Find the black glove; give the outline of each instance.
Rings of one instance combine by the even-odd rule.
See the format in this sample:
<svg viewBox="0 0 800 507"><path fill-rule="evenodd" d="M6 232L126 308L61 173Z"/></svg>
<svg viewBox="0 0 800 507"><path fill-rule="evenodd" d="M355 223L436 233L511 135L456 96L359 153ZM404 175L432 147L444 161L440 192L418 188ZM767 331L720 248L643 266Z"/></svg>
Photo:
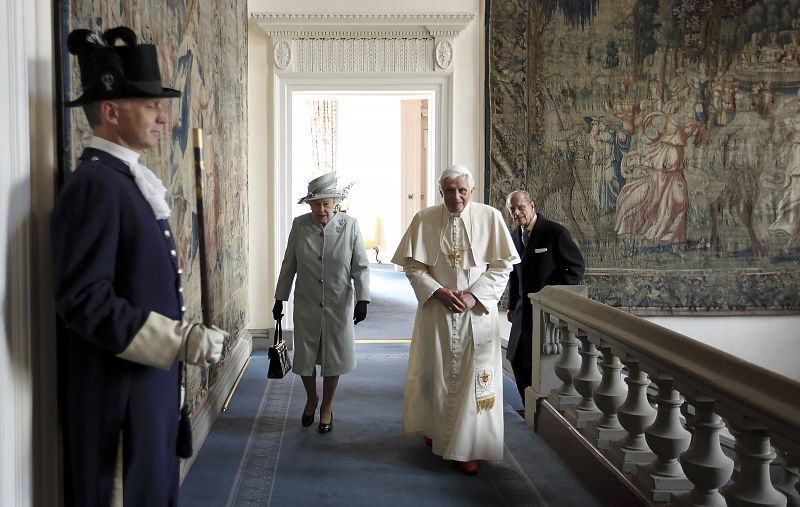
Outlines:
<svg viewBox="0 0 800 507"><path fill-rule="evenodd" d="M367 315L367 305L370 303L367 301L358 301L355 306L353 318L354 320L354 325L357 324L365 319Z"/></svg>
<svg viewBox="0 0 800 507"><path fill-rule="evenodd" d="M272 314L275 321L280 321L283 315L283 301L279 300L276 300L272 310Z"/></svg>

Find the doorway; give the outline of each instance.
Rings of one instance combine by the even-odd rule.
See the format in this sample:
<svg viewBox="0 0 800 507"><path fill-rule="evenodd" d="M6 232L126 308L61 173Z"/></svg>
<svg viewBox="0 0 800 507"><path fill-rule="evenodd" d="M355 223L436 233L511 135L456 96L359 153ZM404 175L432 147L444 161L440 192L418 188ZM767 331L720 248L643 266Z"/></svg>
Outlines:
<svg viewBox="0 0 800 507"><path fill-rule="evenodd" d="M431 93L367 93L359 92L328 94L312 92L299 92L292 95L291 187L298 196L304 195L307 182L325 172L337 171L340 187L350 186L348 197L343 204L343 209L358 219L371 262L388 263L403 232L416 212L433 202L427 189L430 183L428 168L434 165L432 158L434 151L428 149L433 143L428 126L429 102L433 100ZM293 217L308 213L308 205L293 202Z"/></svg>
<svg viewBox="0 0 800 507"><path fill-rule="evenodd" d="M452 139L451 117L452 83L450 74L429 74L405 76L357 76L300 74L285 74L275 73L273 84L273 109L274 171L270 174L271 186L276 191L270 200L276 255L270 259L270 278L276 281L293 217L306 212L308 207L297 206L297 200L306 193L311 174L300 159L295 160L295 107L310 96L374 96L395 97L399 100L426 100L428 126L426 156L427 164L425 178L421 185L425 192L405 192L405 198L410 194L423 194L427 205L435 204L438 195L435 191L435 183L440 173L450 162ZM397 243L385 238L385 254L381 260L388 263ZM374 224L365 224L362 218L358 216L362 232L369 229ZM287 322L292 322L293 309L290 304L286 310ZM397 241L405 228L401 221L396 230ZM340 177L340 184L348 185L352 180ZM353 196L360 192L353 186Z"/></svg>

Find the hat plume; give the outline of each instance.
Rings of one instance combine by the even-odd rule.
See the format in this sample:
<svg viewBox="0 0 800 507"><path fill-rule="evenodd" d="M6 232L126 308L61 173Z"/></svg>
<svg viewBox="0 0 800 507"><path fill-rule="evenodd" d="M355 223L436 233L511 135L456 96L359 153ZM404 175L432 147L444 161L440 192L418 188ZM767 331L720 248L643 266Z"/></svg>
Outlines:
<svg viewBox="0 0 800 507"><path fill-rule="evenodd" d="M136 46L137 41L137 37L134 31L127 27L122 26L121 26L107 30L103 35L103 39L109 47L115 46L118 40L122 40L127 46L132 47Z"/></svg>
<svg viewBox="0 0 800 507"><path fill-rule="evenodd" d="M77 29L70 33L67 42L67 46L70 53L77 55L88 51L97 49L103 46L103 45L95 33L87 29Z"/></svg>

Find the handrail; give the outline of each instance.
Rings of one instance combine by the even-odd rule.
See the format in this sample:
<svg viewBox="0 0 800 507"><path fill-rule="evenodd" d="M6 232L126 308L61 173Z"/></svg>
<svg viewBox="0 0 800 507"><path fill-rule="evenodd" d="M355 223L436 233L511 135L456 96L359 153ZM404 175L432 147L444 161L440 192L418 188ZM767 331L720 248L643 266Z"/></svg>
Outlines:
<svg viewBox="0 0 800 507"><path fill-rule="evenodd" d="M534 317L542 311L565 322L593 340L611 347L613 353L623 360L635 358L651 376L667 375L673 378L677 389L686 395L698 394L714 398L717 402L716 409L719 415L743 426L762 426L769 429L772 440L788 451L796 452L800 450L800 383L723 351L620 310L576 294L564 288L549 286L529 296L534 306Z"/></svg>

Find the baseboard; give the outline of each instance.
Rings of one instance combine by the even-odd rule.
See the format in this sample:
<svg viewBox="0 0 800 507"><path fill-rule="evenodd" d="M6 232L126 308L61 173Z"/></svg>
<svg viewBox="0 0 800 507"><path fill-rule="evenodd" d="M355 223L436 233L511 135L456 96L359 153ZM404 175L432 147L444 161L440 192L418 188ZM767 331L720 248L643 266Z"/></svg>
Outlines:
<svg viewBox="0 0 800 507"><path fill-rule="evenodd" d="M253 344L253 337L249 330L244 330L235 343L234 347L224 361L217 383L208 391L206 396L200 405L195 407L192 416L193 456L187 459L181 460L181 483L190 469L197 455L221 411L222 406L226 399L247 359L251 355Z"/></svg>
<svg viewBox="0 0 800 507"><path fill-rule="evenodd" d="M253 338L253 350L258 350L265 351L274 343L274 338L275 328L271 328L267 329L251 329L249 330ZM282 336L289 350L293 350L293 331L289 330L283 330Z"/></svg>
<svg viewBox="0 0 800 507"><path fill-rule="evenodd" d="M252 337L252 350L267 350L272 342L271 336L275 329L248 329Z"/></svg>
<svg viewBox="0 0 800 507"><path fill-rule="evenodd" d="M604 505L618 507L648 507L654 505L645 498L626 477L619 471L576 430L564 418L546 399L541 399L536 422L537 433L561 458L569 466L584 485Z"/></svg>

